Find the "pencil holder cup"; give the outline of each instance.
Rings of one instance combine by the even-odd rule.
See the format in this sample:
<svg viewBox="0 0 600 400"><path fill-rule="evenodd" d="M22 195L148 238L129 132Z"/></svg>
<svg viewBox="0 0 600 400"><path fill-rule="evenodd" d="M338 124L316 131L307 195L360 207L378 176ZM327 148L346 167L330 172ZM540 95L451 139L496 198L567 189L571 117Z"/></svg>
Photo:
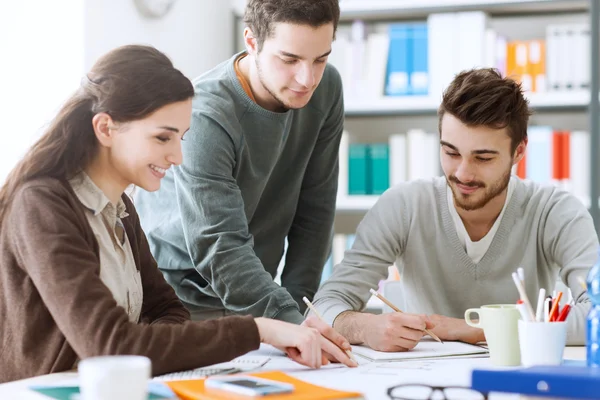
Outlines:
<svg viewBox="0 0 600 400"><path fill-rule="evenodd" d="M490 359L492 364L500 366L519 366L521 361L519 347L517 323L521 317L519 312L514 304L497 304L493 305L485 305L478 308L469 309L465 311L465 320L467 324L474 327L483 329L490 354ZM478 322L471 320L471 313L478 314Z"/></svg>
<svg viewBox="0 0 600 400"><path fill-rule="evenodd" d="M521 361L523 366L550 365L560 365L563 360L564 349L566 345L567 327L567 322L537 322L518 320L519 341L521 354Z"/></svg>

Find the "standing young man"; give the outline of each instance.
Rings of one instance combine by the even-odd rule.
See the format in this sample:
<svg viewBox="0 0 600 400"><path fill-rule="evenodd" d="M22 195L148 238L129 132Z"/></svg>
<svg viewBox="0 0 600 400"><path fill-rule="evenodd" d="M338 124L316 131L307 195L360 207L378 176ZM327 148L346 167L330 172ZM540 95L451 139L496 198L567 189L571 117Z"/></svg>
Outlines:
<svg viewBox="0 0 600 400"><path fill-rule="evenodd" d="M327 63L339 18L339 0L249 0L244 16L247 27L244 31L245 52L236 55L195 80L195 94L190 132L183 143L183 164L168 171L160 191L156 193L140 192L136 203L154 255L166 277L195 319L211 318L229 314L253 314L298 323L304 321L302 296L312 298L318 287L323 266L329 251L336 202L339 144L343 129L344 114L341 79L336 70ZM286 238L289 244L280 286L274 282Z"/></svg>
<svg viewBox="0 0 600 400"><path fill-rule="evenodd" d="M440 150L442 167L445 177L409 182L387 190L358 226L355 243L316 296L315 305L329 323L352 343L364 343L375 349L387 351L401 351L413 348L423 335L426 326L443 340L458 340L473 343L486 340L482 330L467 326L463 318L466 309L487 304L514 303L519 299L511 274L519 267L524 268L526 290L530 300L536 303L540 287L552 291L558 276L570 287L576 303L568 317L568 343L584 344L586 315L590 306L588 296L577 280L585 276L597 257L598 240L590 214L579 200L567 192L511 176L511 168L523 158L527 143L527 126L530 112L519 85L510 79L504 79L494 69L479 69L458 74L445 93L439 110ZM360 313L370 296L369 289L376 288L379 281L387 276L387 268L395 262L401 271L407 313L376 315ZM411 313L433 314L428 317Z"/></svg>

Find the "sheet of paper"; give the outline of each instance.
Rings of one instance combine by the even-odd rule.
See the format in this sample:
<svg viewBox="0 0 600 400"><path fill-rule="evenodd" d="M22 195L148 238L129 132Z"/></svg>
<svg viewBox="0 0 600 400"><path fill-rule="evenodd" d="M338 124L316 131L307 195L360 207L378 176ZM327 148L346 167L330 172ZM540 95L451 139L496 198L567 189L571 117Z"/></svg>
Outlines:
<svg viewBox="0 0 600 400"><path fill-rule="evenodd" d="M307 370L292 372L292 376L314 384L332 388L338 388L342 387L346 390L362 392L368 400L374 399L389 400L387 389L393 386L401 384L426 384L436 386L445 386L449 385L470 387L472 369L477 368L494 368L490 363L489 358L461 358L459 359L415 360L406 360L398 362L374 362L354 368L340 368L334 369L330 368L319 370ZM519 400L519 395L494 393L489 396L489 400ZM433 399L443 398L438 396Z"/></svg>
<svg viewBox="0 0 600 400"><path fill-rule="evenodd" d="M449 342L439 343L433 340L425 339L418 343L414 349L406 352L382 352L374 350L364 346L353 346L353 352L357 355L363 357L368 360L378 362L383 362L409 360L416 359L436 359L450 357L465 356L486 355L489 351L482 347L461 342Z"/></svg>
<svg viewBox="0 0 600 400"><path fill-rule="evenodd" d="M213 375L220 375L251 371L265 367L267 363L271 360L271 357L262 355L246 355L235 358L231 361L194 369L166 374L155 377L154 380L161 381L183 380L194 379L198 379Z"/></svg>

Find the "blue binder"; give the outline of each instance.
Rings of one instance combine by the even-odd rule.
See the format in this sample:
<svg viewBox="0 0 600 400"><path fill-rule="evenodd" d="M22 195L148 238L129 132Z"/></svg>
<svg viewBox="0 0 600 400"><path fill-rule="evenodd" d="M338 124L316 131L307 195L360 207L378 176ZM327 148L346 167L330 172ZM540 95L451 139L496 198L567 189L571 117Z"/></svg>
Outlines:
<svg viewBox="0 0 600 400"><path fill-rule="evenodd" d="M542 397L555 397L567 399L600 399L600 368L593 368L578 366L561 365L563 366L543 366L509 370L487 370L475 369L472 373L472 388L484 393L493 392L517 393Z"/></svg>

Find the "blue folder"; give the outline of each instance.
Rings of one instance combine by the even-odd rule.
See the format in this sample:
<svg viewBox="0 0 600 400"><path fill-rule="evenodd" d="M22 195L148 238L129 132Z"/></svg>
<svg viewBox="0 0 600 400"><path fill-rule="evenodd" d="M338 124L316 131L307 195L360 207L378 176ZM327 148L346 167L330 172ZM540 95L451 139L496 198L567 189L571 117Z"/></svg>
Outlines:
<svg viewBox="0 0 600 400"><path fill-rule="evenodd" d="M570 399L600 399L600 368L593 368L566 364L559 366L542 366L509 370L487 370L475 369L472 373L472 388L484 393L495 392L517 393L542 397L556 397Z"/></svg>

